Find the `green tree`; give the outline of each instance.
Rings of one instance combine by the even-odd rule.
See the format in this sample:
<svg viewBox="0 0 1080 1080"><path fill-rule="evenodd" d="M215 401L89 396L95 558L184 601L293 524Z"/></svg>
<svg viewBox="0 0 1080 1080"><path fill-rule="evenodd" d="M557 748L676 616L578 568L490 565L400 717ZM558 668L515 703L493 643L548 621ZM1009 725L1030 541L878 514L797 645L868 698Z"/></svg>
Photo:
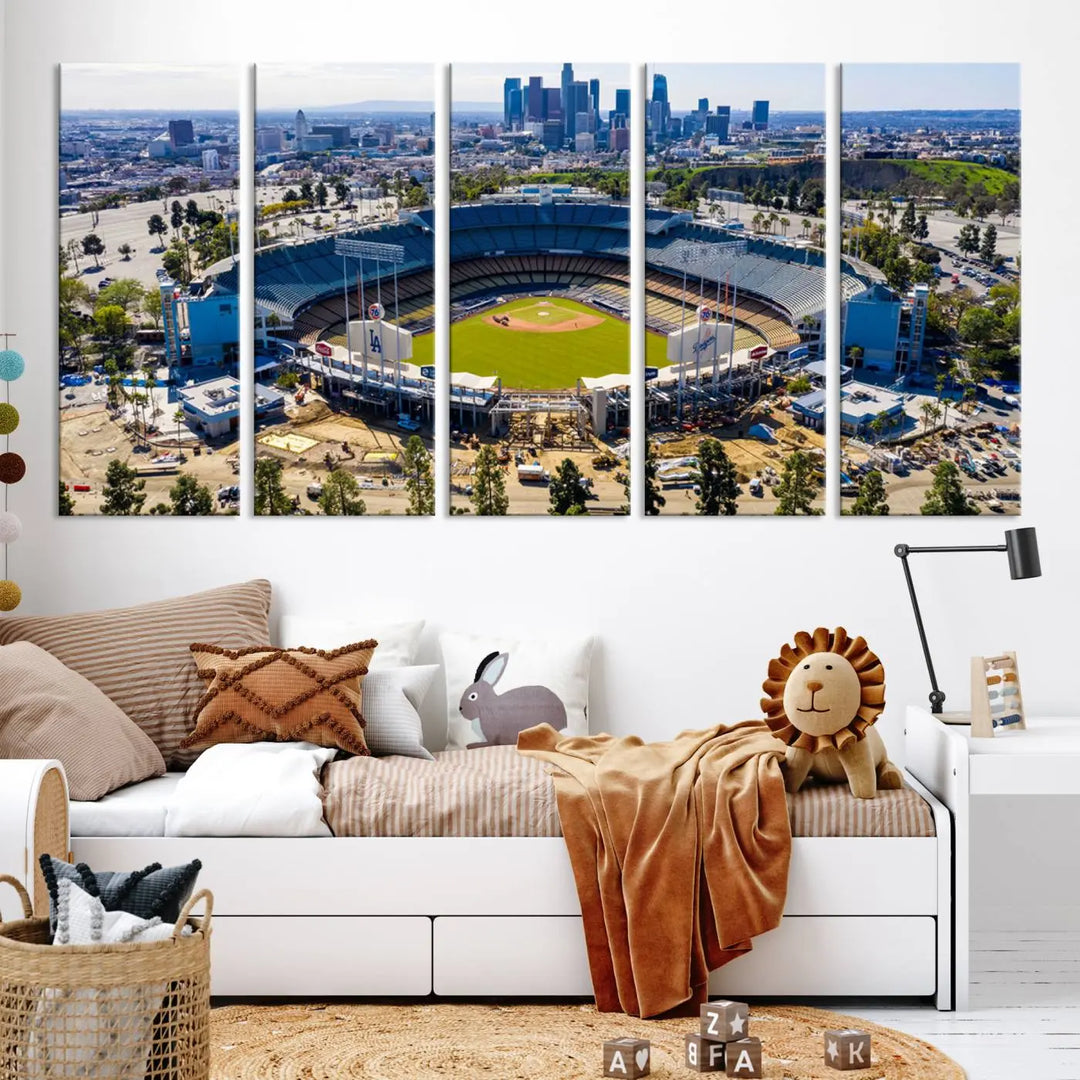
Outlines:
<svg viewBox="0 0 1080 1080"><path fill-rule="evenodd" d="M472 481L472 493L470 497L475 513L482 516L507 515L509 500L506 491L505 475L498 462L495 452L490 445L485 444L477 453Z"/></svg>
<svg viewBox="0 0 1080 1080"><path fill-rule="evenodd" d="M697 453L700 494L695 504L698 514L730 516L737 514L737 499L739 488L736 470L719 440L710 438L700 440Z"/></svg>
<svg viewBox="0 0 1080 1080"><path fill-rule="evenodd" d="M934 477L931 487L927 490L921 509L922 515L959 516L967 516L980 513L979 508L967 498L962 485L958 467L952 461L942 461L933 469Z"/></svg>
<svg viewBox="0 0 1080 1080"><path fill-rule="evenodd" d="M908 239L912 238L915 232L917 222L915 200L910 200L906 205L905 209L900 219L899 230L902 236Z"/></svg>
<svg viewBox="0 0 1080 1080"><path fill-rule="evenodd" d="M256 460L254 472L255 490L254 511L256 515L287 515L292 513L293 507L292 501L285 492L282 481L282 464L277 458L263 457Z"/></svg>
<svg viewBox="0 0 1080 1080"><path fill-rule="evenodd" d="M310 205L314 202L314 192L312 184L308 181L303 181L300 186L300 199L306 202Z"/></svg>
<svg viewBox="0 0 1080 1080"><path fill-rule="evenodd" d="M133 278L123 278L115 281L98 291L95 302L95 306L116 305L122 308L125 313L139 309L146 291L141 283Z"/></svg>
<svg viewBox="0 0 1080 1080"><path fill-rule="evenodd" d="M660 486L657 480L657 472L658 464L655 444L653 440L646 437L645 480L645 514L650 515L658 515L661 509L666 503L666 497L662 494Z"/></svg>
<svg viewBox="0 0 1080 1080"><path fill-rule="evenodd" d="M280 388L286 390L293 390L299 385L300 381L299 375L295 372L287 371L281 373L275 381L275 385Z"/></svg>
<svg viewBox="0 0 1080 1080"><path fill-rule="evenodd" d="M886 491L882 473L876 469L872 469L863 476L859 485L859 490L851 514L858 516L883 516L889 514L889 508L886 497Z"/></svg>
<svg viewBox="0 0 1080 1080"><path fill-rule="evenodd" d="M131 257L134 252L134 249L130 243L124 242L118 246L117 251L121 256L123 261L130 261Z"/></svg>
<svg viewBox="0 0 1080 1080"><path fill-rule="evenodd" d="M818 489L818 484L814 462L808 453L796 450L790 454L785 462L781 478L775 489L778 501L774 513L778 515L795 515L800 514L813 515L819 512L812 505Z"/></svg>
<svg viewBox="0 0 1080 1080"><path fill-rule="evenodd" d="M128 321L126 313L123 307L117 304L105 304L96 309L93 316L94 322L99 332L114 342L118 341L125 336L128 328Z"/></svg>
<svg viewBox="0 0 1080 1080"><path fill-rule="evenodd" d="M979 252L982 259L986 262L992 264L995 262L997 235L997 228L991 223L986 226L983 232L983 237Z"/></svg>
<svg viewBox="0 0 1080 1080"><path fill-rule="evenodd" d="M407 441L403 456L403 466L406 477L406 489L409 500L408 514L413 515L429 516L435 514L435 491L431 455L420 436L415 434Z"/></svg>
<svg viewBox="0 0 1080 1080"><path fill-rule="evenodd" d="M810 392L812 388L812 383L808 376L801 374L790 379L787 384L786 390L789 395L798 396L806 394Z"/></svg>
<svg viewBox="0 0 1080 1080"><path fill-rule="evenodd" d="M141 306L141 312L152 320L155 328L159 328L162 317L162 308L160 295L155 291L149 291L144 294Z"/></svg>
<svg viewBox="0 0 1080 1080"><path fill-rule="evenodd" d="M169 512L175 516L210 516L214 510L213 494L209 487L199 484L195 476L188 474L181 474L169 491L171 508Z"/></svg>
<svg viewBox="0 0 1080 1080"><path fill-rule="evenodd" d="M962 226L958 234L957 245L959 251L964 254L968 255L972 254L978 250L980 245L980 226L970 223Z"/></svg>
<svg viewBox="0 0 1080 1080"><path fill-rule="evenodd" d="M154 213L148 220L147 225L148 233L152 236L158 237L160 246L164 246L163 238L168 230L168 226L161 214Z"/></svg>
<svg viewBox="0 0 1080 1080"><path fill-rule="evenodd" d="M74 500L69 492L66 484L61 480L59 482L59 493L58 512L60 516L74 516Z"/></svg>
<svg viewBox="0 0 1080 1080"><path fill-rule="evenodd" d="M919 215L913 232L914 239L921 241L925 241L929 235L929 229L927 215L924 213Z"/></svg>
<svg viewBox="0 0 1080 1080"><path fill-rule="evenodd" d="M189 199L184 207L183 216L185 222L192 226L198 226L200 223L200 216L201 212L195 199Z"/></svg>
<svg viewBox="0 0 1080 1080"><path fill-rule="evenodd" d="M319 507L326 516L358 516L366 513L366 504L360 496L360 487L355 477L348 470L339 468L331 471L323 483L323 489L319 499Z"/></svg>
<svg viewBox="0 0 1080 1080"><path fill-rule="evenodd" d="M556 469L549 486L550 515L577 515L586 513L586 492L581 482L582 475L576 463L571 458L565 458Z"/></svg>
<svg viewBox="0 0 1080 1080"><path fill-rule="evenodd" d="M979 306L972 306L965 310L959 321L958 332L962 341L969 343L978 347L987 345L997 336L999 329L999 319L993 310Z"/></svg>
<svg viewBox="0 0 1080 1080"><path fill-rule="evenodd" d="M139 478L137 470L116 459L108 464L103 492L104 500L100 508L100 514L111 516L139 515L146 498L145 489L145 479Z"/></svg>
<svg viewBox="0 0 1080 1080"><path fill-rule="evenodd" d="M326 184L320 180L314 190L315 200L321 209L325 207L328 199L328 189Z"/></svg>
<svg viewBox="0 0 1080 1080"><path fill-rule="evenodd" d="M99 256L105 252L105 244L96 233L89 233L82 238L81 244L84 254L93 257L95 268L100 268Z"/></svg>
<svg viewBox="0 0 1080 1080"><path fill-rule="evenodd" d="M334 189L337 202L342 204L347 201L349 194L349 184L343 180L337 180L334 185Z"/></svg>

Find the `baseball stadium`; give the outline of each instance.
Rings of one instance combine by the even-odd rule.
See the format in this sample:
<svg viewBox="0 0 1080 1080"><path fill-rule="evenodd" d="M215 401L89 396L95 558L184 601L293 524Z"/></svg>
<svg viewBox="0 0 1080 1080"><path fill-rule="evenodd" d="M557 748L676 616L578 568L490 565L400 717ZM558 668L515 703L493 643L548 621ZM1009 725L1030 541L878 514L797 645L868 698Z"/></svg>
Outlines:
<svg viewBox="0 0 1080 1080"><path fill-rule="evenodd" d="M722 440L744 487L738 502L738 513L774 513L771 488L778 483L785 457L794 449L808 451L824 463L823 370L816 374L822 354L826 284L825 257L821 249L696 220L690 212L649 209L646 213L646 433L656 457L656 479L666 500L660 513L693 514L698 446L703 434ZM793 413L783 391L785 376L807 373L817 383L822 406L815 415ZM854 264L846 260L840 273L843 299L865 292L870 283Z"/></svg>
<svg viewBox="0 0 1080 1080"><path fill-rule="evenodd" d="M276 457L282 464L285 487L295 504L315 513L322 482L328 472L343 467L356 476L368 512L405 513L406 501L402 466L405 444L414 433L433 451L434 393L434 249L433 210L400 212L396 222L327 235L305 242L277 244L255 252L254 291L256 315L257 457ZM300 378L294 393L283 393L275 384L286 371ZM218 278L218 289L231 283Z"/></svg>

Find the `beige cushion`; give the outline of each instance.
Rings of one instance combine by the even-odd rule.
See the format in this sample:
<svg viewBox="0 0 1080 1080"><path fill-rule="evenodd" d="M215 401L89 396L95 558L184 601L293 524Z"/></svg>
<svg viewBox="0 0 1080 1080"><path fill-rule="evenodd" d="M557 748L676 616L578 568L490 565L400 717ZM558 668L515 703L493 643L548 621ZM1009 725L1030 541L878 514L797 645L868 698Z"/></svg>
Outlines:
<svg viewBox="0 0 1080 1080"><path fill-rule="evenodd" d="M71 800L93 801L124 785L164 774L165 762L152 741L98 688L45 651L26 641L0 647L0 758L58 759L64 765Z"/></svg>
<svg viewBox="0 0 1080 1080"><path fill-rule="evenodd" d="M189 649L194 640L228 648L269 640L270 583L259 580L133 607L84 614L0 618L0 646L23 639L37 645L92 682L153 740L170 768L186 768L198 755L197 751L179 751L179 744L193 727L196 708L204 690Z"/></svg>

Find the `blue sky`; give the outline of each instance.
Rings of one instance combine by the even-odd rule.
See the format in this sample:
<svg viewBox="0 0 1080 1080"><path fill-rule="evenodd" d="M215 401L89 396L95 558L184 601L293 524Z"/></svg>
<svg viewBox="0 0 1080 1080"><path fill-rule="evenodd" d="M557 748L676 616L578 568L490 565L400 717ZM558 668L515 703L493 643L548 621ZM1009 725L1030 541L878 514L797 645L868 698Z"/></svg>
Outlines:
<svg viewBox="0 0 1080 1080"><path fill-rule="evenodd" d="M929 109L1020 108L1020 69L1018 64L960 63L917 63L843 64L842 106L845 111Z"/></svg>
<svg viewBox="0 0 1080 1080"><path fill-rule="evenodd" d="M61 110L127 109L174 110L181 116L194 111L231 109L238 111L242 65L83 64L66 64L61 65Z"/></svg>
<svg viewBox="0 0 1080 1080"><path fill-rule="evenodd" d="M435 68L431 63L369 64L358 62L318 62L313 64L295 64L273 63L256 65L256 105L259 110L310 108L370 101L413 101L432 103L435 93Z"/></svg>
<svg viewBox="0 0 1080 1080"><path fill-rule="evenodd" d="M768 99L772 111L824 111L825 69L823 64L745 63L704 64L700 63L650 63L647 68L647 94L651 95L653 72L667 75L670 107L677 111L696 109L699 98L708 97L711 109L718 105L730 105L733 109L749 111L754 99Z"/></svg>

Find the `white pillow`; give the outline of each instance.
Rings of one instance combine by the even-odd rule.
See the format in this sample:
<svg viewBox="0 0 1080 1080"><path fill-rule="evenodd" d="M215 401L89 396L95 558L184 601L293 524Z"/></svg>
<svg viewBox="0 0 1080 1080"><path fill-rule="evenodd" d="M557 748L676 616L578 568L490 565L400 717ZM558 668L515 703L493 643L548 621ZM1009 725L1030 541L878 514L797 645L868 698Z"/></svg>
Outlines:
<svg viewBox="0 0 1080 1080"><path fill-rule="evenodd" d="M491 743L515 745L519 731L545 722L565 734L588 734L589 673L594 637L534 640L446 633L439 636L446 676L448 723L447 750Z"/></svg>
<svg viewBox="0 0 1080 1080"><path fill-rule="evenodd" d="M282 615L278 628L279 647L290 649L304 646L322 649L334 649L346 644L372 639L380 642L369 665L372 671L414 664L420 636L424 626L423 620L392 623L352 619L338 620L317 616L295 615Z"/></svg>
<svg viewBox="0 0 1080 1080"><path fill-rule="evenodd" d="M371 671L362 682L362 710L365 721L364 736L370 751L376 755L394 754L434 760L423 744L422 722L418 711L432 684L438 665L423 665Z"/></svg>

